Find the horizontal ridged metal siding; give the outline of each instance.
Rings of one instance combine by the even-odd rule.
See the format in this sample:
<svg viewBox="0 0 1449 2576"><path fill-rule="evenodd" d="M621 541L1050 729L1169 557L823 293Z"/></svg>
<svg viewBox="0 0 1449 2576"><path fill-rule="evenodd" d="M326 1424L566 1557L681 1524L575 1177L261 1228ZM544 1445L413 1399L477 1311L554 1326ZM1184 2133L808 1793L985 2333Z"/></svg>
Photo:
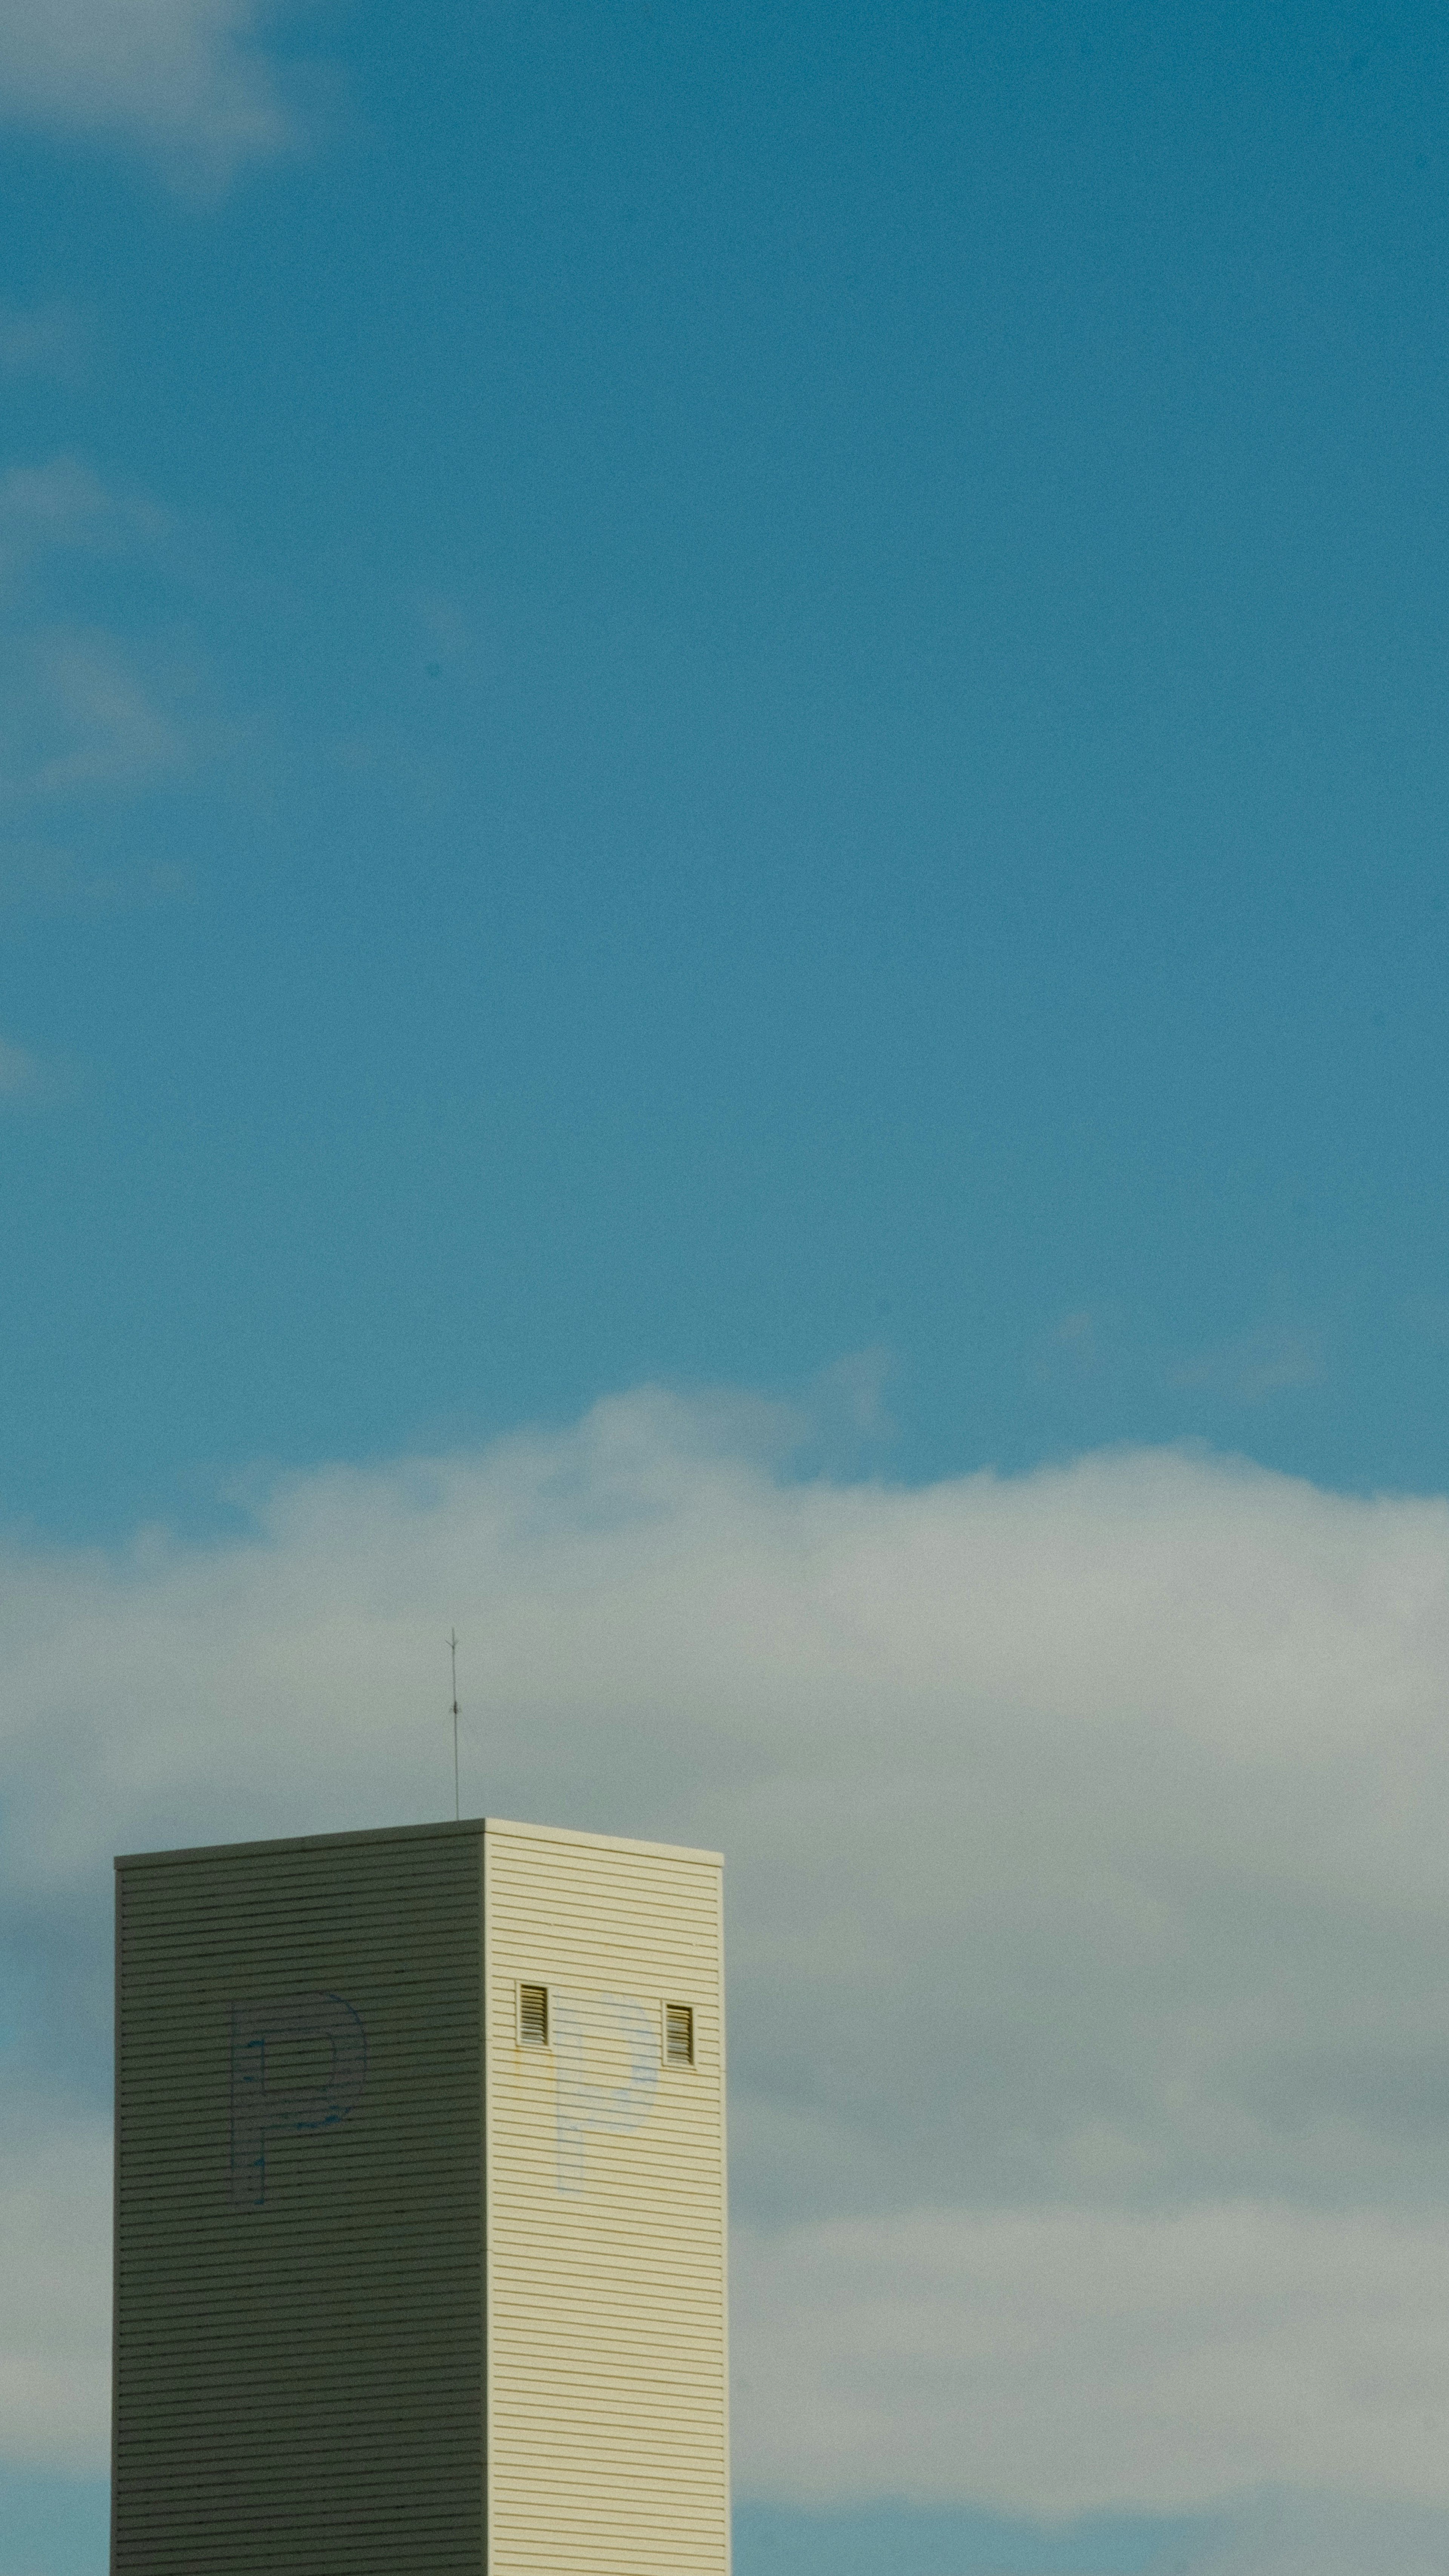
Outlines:
<svg viewBox="0 0 1449 2576"><path fill-rule="evenodd" d="M511 1831L488 1825L485 1862L488 2013L490 2576L723 2576L728 2564L724 2160L724 2056L720 1871L713 1859ZM629 2032L637 2003L654 2029L654 2077L647 2115L633 2128L559 2126L559 2082L586 2077L603 2112L631 2073ZM550 1986L550 2047L517 2045L515 1992L524 1978ZM660 2064L664 2002L686 2002L695 2009L695 2066ZM582 2066L567 2050L570 2012L589 2033Z"/></svg>
<svg viewBox="0 0 1449 2576"><path fill-rule="evenodd" d="M479 2576L483 2560L481 1833L477 1828L238 1850L122 1865L119 1873L117 2333L115 2567L117 2576ZM367 2070L355 2111L325 2130L266 2134L263 2205L234 2205L231 2006L321 1993L343 1998L366 2028ZM285 2082L322 2084L332 2060L326 2043L292 2041L272 2052Z"/></svg>

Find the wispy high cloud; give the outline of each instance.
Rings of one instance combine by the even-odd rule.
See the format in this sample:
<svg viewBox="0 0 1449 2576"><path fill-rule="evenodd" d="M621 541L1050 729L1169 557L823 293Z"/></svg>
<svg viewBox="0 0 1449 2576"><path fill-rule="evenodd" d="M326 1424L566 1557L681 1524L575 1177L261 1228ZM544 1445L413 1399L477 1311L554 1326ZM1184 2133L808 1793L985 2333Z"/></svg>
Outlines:
<svg viewBox="0 0 1449 2576"><path fill-rule="evenodd" d="M50 1055L41 1056L9 1040L0 1037L0 1114L51 1109L75 1099L81 1076L76 1065Z"/></svg>
<svg viewBox="0 0 1449 2576"><path fill-rule="evenodd" d="M22 837L10 842L0 841L0 912L65 914L86 918L187 900L196 891L194 873L178 861L152 860L97 866L84 863L72 849Z"/></svg>
<svg viewBox="0 0 1449 2576"><path fill-rule="evenodd" d="M175 677L147 669L138 646L106 632L62 629L0 639L0 807L27 814L48 803L133 793L186 768L194 748L185 726L165 705L162 692Z"/></svg>
<svg viewBox="0 0 1449 2576"><path fill-rule="evenodd" d="M117 141L144 150L183 185L209 190L224 186L242 164L296 147L300 125L262 40L268 20L277 14L260 0L43 0L5 0L0 9L0 119L52 131Z"/></svg>
<svg viewBox="0 0 1449 2576"><path fill-rule="evenodd" d="M69 306L53 303L29 308L0 302L0 374L15 378L38 377L64 384L75 384L84 374L91 334L85 320Z"/></svg>
<svg viewBox="0 0 1449 2576"><path fill-rule="evenodd" d="M1312 1326L1263 1325L1181 1363L1171 1372L1170 1383L1179 1388L1204 1388L1249 1406L1280 1394L1320 1383L1326 1374L1327 1344L1323 1330Z"/></svg>
<svg viewBox="0 0 1449 2576"><path fill-rule="evenodd" d="M189 750L184 732L164 713L117 639L101 634L69 634L44 638L38 652L39 670L51 707L65 737L65 747L40 763L29 782L31 792L40 796L68 795L80 790L131 785L186 766Z"/></svg>
<svg viewBox="0 0 1449 2576"><path fill-rule="evenodd" d="M922 1490L790 1479L771 1459L768 1409L638 1395L603 1406L570 1432L509 1440L478 1456L312 1473L255 1493L244 1536L198 1548L151 1535L115 1558L17 1546L0 1569L0 1957L23 1964L34 2002L16 2001L7 2094L82 2150L103 2110L111 1850L408 1820L452 1810L445 1635L459 1629L468 1806L721 1846L729 1856L738 2463L742 2491L808 2499L886 2491L1036 2513L1101 2504L1223 2508L1270 2486L1306 2494L1297 2522L1242 2524L1225 2568L1285 2571L1334 2496L1359 2538L1378 2514L1387 2566L1416 2511L1449 2518L1449 2466L1437 2393L1449 2373L1449 1937L1441 1894L1449 1793L1449 1508L1441 1498L1362 1501L1193 1455L1120 1453L1013 1480L971 1477ZM30 2455L75 2460L99 2439L79 2364L76 2387L23 2436ZM63 2193L44 2225L64 2247Z"/></svg>
<svg viewBox="0 0 1449 2576"><path fill-rule="evenodd" d="M164 514L143 495L109 485L84 459L62 453L37 464L14 464L0 474L0 572L15 576L56 550L112 553L160 536L168 525Z"/></svg>
<svg viewBox="0 0 1449 2576"><path fill-rule="evenodd" d="M37 463L13 464L0 476L0 801L17 804L133 789L186 767L194 745L175 707L187 684L177 656L155 641L153 608L141 630L124 635L73 613L93 562L153 575L163 564L170 519L146 495L108 482L84 459L63 453Z"/></svg>
<svg viewBox="0 0 1449 2576"><path fill-rule="evenodd" d="M24 1050L0 1039L0 1102L22 1097L34 1089L39 1077L39 1069L35 1059Z"/></svg>

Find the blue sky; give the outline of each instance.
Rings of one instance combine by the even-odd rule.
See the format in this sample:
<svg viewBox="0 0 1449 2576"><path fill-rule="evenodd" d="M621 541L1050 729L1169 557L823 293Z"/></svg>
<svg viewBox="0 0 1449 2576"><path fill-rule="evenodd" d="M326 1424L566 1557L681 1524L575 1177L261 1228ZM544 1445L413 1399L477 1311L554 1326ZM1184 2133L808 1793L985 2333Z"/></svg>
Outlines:
<svg viewBox="0 0 1449 2576"><path fill-rule="evenodd" d="M1425 2L1217 7L599 0L308 0L62 0L0 11L0 1511L11 1592L0 2026L19 2159L101 2117L102 1866L114 1813L155 1842L430 1812L421 1749L332 1768L328 1638L287 1646L297 1585L364 1615L329 1533L420 1551L410 1618L492 1635L516 1681L476 1803L731 1843L774 1939L794 1939L787 1854L761 1822L721 1601L782 1528L846 1598L857 1545L920 1603L965 1526L1006 1565L1026 1528L1051 1633L1025 1678L984 1611L940 1648L963 1707L961 1793L992 1767L1003 1706L1094 1728L1125 1704L1187 1730L1172 1792L1218 1820L1184 1858L1163 1800L1116 1876L1212 1924L1149 1976L1068 1826L1045 1828L1062 1914L939 1917L1056 2051L971 2023L979 2096L922 2099L908 2200L885 2189L876 2101L819 2068L798 2101L766 2034L767 1960L742 1967L743 2225L797 2229L801 2303L827 2227L1006 2210L1167 2227L1232 2203L1355 2228L1439 2228L1440 2013L1420 1969L1442 1946L1412 1836L1439 1810L1449 1225L1444 1156L1449 36ZM1282 2571L1436 2559L1449 2498L1398 2434L1343 2495L1400 2521L1335 2541L1331 2459L1229 2430L1162 2463L1102 2433L1114 2477L954 2466L949 2428L852 2486L826 2397L791 2455L747 2433L742 2576L906 2576L1187 2564ZM515 1568L574 1494L620 1530L669 1525L718 1661L636 1670L612 1626L532 1700ZM1296 1912L1234 1788L1241 1711L1299 1709L1310 1675L1341 1715L1272 1743L1311 1809ZM273 1774L189 1771L177 1658L203 1733L237 1717L190 1606L208 1586L275 1735ZM1 2576L53 2576L33 2520L93 2510L92 2437L15 2450ZM942 1754L897 1631L872 1668L927 1830ZM50 1774L105 1741L90 1808L31 1869ZM703 1729L677 1774L638 1763L631 1687ZM824 1715L779 1757L827 1792L844 1757ZM1087 2001L1042 1969L1051 1919L1101 1968ZM1404 1760L1372 1854L1345 1855L1391 1741ZM62 1997L82 2034L59 2080L38 2039ZM799 1670L824 1711L839 1635L822 1627ZM1044 1773L1021 1748L1002 1813L1027 1814ZM1094 1603L1150 1631L1129 1669ZM1162 2034L1203 2015L1190 2077ZM43 1640L95 1629L73 1672ZM1107 2236L1080 2263L1110 2306Z"/></svg>
<svg viewBox="0 0 1449 2576"><path fill-rule="evenodd" d="M5 139L7 768L0 1030L38 1068L5 1117L4 1508L73 1534L198 1513L239 1458L299 1463L481 1436L647 1378L796 1390L850 1352L888 1355L902 1474L1017 1465L1105 1440L1198 1437L1353 1488L1435 1484L1449 1308L1438 1142L1443 890L1443 28L1432 9L479 7L437 1L401 41L391 9L281 10L253 32L280 147L242 152L214 101L150 134L130 92L102 113L79 79ZM124 0L70 0L75 36L125 18Z"/></svg>

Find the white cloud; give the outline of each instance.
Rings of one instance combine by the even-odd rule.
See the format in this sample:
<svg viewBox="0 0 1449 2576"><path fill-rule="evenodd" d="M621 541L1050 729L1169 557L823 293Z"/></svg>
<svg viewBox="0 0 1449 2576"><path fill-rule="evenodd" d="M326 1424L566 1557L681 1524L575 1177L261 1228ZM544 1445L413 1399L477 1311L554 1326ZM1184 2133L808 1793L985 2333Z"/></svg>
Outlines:
<svg viewBox="0 0 1449 2576"><path fill-rule="evenodd" d="M8 2104L0 2127L0 2401L6 2458L85 2473L106 2460L109 2444L110 2138L102 2121L16 2116Z"/></svg>
<svg viewBox="0 0 1449 2576"><path fill-rule="evenodd" d="M224 185L242 163L293 148L299 139L296 115L283 93L275 65L260 47L261 28L274 12L252 0L43 0L0 0L0 116L13 123L122 141L157 156L182 183L204 187Z"/></svg>
<svg viewBox="0 0 1449 2576"><path fill-rule="evenodd" d="M505 1441L480 1457L312 1473L257 1492L245 1536L194 1549L152 1534L118 1557L15 1546L0 1571L0 1947L45 1989L9 2060L98 2086L107 2016L111 1850L412 1819L451 1807L446 1632L460 1631L465 1801L472 1807L721 1845L728 1852L743 2484L787 2496L874 2486L1033 2511L1097 2501L1177 2506L1284 2484L1401 2506L1449 2504L1449 1928L1442 1888L1449 1809L1449 1508L1442 1499L1351 1499L1199 1455L1120 1453L1011 1481L977 1476L922 1491L779 1481L770 1453L787 1432L764 1406L680 1404L647 1392L603 1406L572 1432ZM82 2417L59 2404L48 2441L80 2446Z"/></svg>
<svg viewBox="0 0 1449 2576"><path fill-rule="evenodd" d="M1148 2215L1086 2210L936 2211L736 2238L733 2263L736 2381L732 2412L737 2472L751 2492L824 2501L894 2492L919 2503L971 2496L986 2505L1069 2516L1122 2501L1174 2512L1267 2484L1449 2503L1449 2214L1414 2221L1239 2203Z"/></svg>

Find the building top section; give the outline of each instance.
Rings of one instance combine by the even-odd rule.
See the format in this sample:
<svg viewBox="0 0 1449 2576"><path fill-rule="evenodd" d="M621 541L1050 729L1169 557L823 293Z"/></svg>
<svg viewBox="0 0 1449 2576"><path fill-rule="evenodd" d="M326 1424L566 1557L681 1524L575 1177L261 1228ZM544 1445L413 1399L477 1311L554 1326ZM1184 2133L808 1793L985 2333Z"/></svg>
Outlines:
<svg viewBox="0 0 1449 2576"><path fill-rule="evenodd" d="M720 1870L724 1855L714 1851L493 1818L479 1818L430 1824L390 1827L118 1855L113 1866L118 1870L294 1851L320 1850L389 1841L504 1835L554 1844L572 1844L659 1857Z"/></svg>

